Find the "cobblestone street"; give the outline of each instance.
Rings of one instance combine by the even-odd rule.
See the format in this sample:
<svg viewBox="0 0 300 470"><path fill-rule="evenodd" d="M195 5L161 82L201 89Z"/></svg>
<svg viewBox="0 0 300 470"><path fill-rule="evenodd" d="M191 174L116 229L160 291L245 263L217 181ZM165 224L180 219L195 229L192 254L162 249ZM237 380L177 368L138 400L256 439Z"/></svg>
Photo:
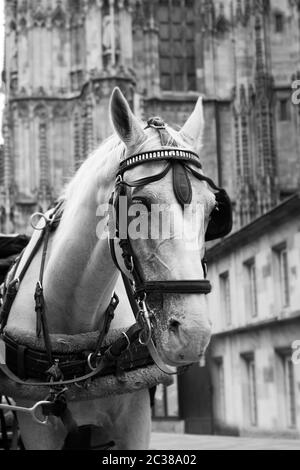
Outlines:
<svg viewBox="0 0 300 470"><path fill-rule="evenodd" d="M212 436L188 435L161 433L152 433L150 449L157 450L300 450L300 441L296 440L275 439L243 438L234 437Z"/></svg>

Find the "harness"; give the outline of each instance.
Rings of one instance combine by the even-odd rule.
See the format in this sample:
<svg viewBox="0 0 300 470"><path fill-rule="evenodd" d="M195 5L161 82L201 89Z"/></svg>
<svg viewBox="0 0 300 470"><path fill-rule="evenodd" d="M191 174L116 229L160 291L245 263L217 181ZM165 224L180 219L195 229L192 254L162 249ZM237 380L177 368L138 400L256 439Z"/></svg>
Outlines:
<svg viewBox="0 0 300 470"><path fill-rule="evenodd" d="M115 223L116 231L114 239L109 239L111 256L116 266L121 272L125 287L136 321L127 331L123 331L120 337L111 345L103 347L103 342L114 316L114 312L119 302L118 297L114 294L104 316L104 326L98 334L96 344L92 351L82 350L80 354L68 353L60 355L53 351L51 337L49 333L45 311L43 280L49 237L58 224L63 210L63 203L58 204L48 215L39 214L44 220L45 224L29 257L17 278L15 276L21 259L16 263L13 273L13 279L8 284L0 317L0 333L6 345L7 365L0 365L0 371L17 384L37 387L49 385L49 396L46 404L41 405L43 416L54 415L64 417L67 407L64 393L69 385L78 384L105 374L122 372L155 363L160 370L169 375L176 374L180 371L163 364L152 338L153 316L148 304L148 297L154 294L209 294L212 288L207 276L207 268L205 258L202 262L205 279L185 280L147 281L144 277L141 267L132 247L128 234L128 225L126 237L121 238L119 231L120 224L118 206L121 195L130 201L130 189L149 185L162 180L169 172L173 171L173 185L175 196L182 207L192 202L192 187L190 181L191 175L201 181L205 181L216 193L216 207L213 212L206 234L206 240L212 240L226 235L232 230L232 214L230 200L225 190L216 186L213 181L199 172L202 168L199 156L193 152L178 148L175 141L170 137L165 124L160 118L151 118L148 122L148 126L156 130L160 136L162 149L130 156L121 162L116 179L115 187L110 200L115 208L116 219ZM39 277L35 290L36 336L43 339L44 350L32 350L25 348L11 337L5 328L11 308L21 283L33 258L41 247L43 247ZM166 166L159 174L143 178L133 182L126 181L125 172L137 166L155 161L166 161ZM115 249L116 242L120 247L126 271L122 271ZM36 380L32 382L24 381L28 376Z"/></svg>

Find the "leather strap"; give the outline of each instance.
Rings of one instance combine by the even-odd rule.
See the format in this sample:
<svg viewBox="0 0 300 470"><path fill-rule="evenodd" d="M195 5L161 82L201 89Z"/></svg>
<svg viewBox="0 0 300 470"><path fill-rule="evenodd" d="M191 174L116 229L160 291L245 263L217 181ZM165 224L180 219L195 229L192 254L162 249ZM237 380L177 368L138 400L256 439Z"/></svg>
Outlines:
<svg viewBox="0 0 300 470"><path fill-rule="evenodd" d="M156 281L148 282L144 280L141 268L138 260L134 254L128 233L127 236L119 241L119 244L122 251L122 255L126 269L130 272L134 280L135 286L135 293L142 298L143 294L152 292L171 293L194 294L209 294L212 289L210 282L207 280L203 280L183 281L185 280L163 281L160 282ZM116 199L121 196L126 196L128 199L128 192L127 187L133 187L144 186L151 183L151 182L160 180L167 174L171 167L171 162L167 166L160 174L142 179L136 182L128 183L124 181L119 181ZM117 268L122 272L116 256L113 237L110 237L109 243L112 258ZM119 224L118 204L116 200L116 233L119 237Z"/></svg>
<svg viewBox="0 0 300 470"><path fill-rule="evenodd" d="M135 324L126 331L126 335L120 337L107 349L101 358L100 363L96 366L94 370L89 373L73 379L47 382L33 382L25 381L16 376L7 366L6 364L0 364L0 371L11 380L20 385L34 386L47 386L49 387L70 385L82 382L97 376L107 367L112 363L114 363L129 346L128 341L132 344L138 339L142 328L137 324Z"/></svg>
<svg viewBox="0 0 300 470"><path fill-rule="evenodd" d="M1 335L7 323L10 311L18 291L19 280L18 279L14 279L8 286L4 297L4 300L0 317L0 333Z"/></svg>
<svg viewBox="0 0 300 470"><path fill-rule="evenodd" d="M104 339L108 332L112 321L114 318L114 313L119 303L119 299L116 293L114 293L109 305L107 309L106 308L105 316L104 325L99 335L96 346L93 356L96 357L100 352Z"/></svg>
<svg viewBox="0 0 300 470"><path fill-rule="evenodd" d="M178 281L160 281L144 282L143 284L136 288L136 293L138 294L142 292L149 294L158 292L162 294L204 294L206 295L210 293L212 289L210 282L207 280L199 280L201 281L193 280L182 280Z"/></svg>
<svg viewBox="0 0 300 470"><path fill-rule="evenodd" d="M191 164L202 170L202 165L198 155L191 151L180 149L174 149L174 147L170 148L166 148L149 152L144 152L139 154L133 155L127 158L121 162L119 170L116 176L122 176L126 171L135 167L138 165L149 162L165 161L170 162L179 161Z"/></svg>
<svg viewBox="0 0 300 470"><path fill-rule="evenodd" d="M160 357L152 339L151 339L147 345L149 352L155 363L160 370L168 375L176 375L178 374L178 370L176 367L172 367L165 364Z"/></svg>
<svg viewBox="0 0 300 470"><path fill-rule="evenodd" d="M176 141L170 134L167 130L165 122L158 116L150 118L147 122L147 126L145 129L149 128L153 128L155 130L159 133L162 147L170 146L174 147L178 146Z"/></svg>
<svg viewBox="0 0 300 470"><path fill-rule="evenodd" d="M41 229L39 236L22 269L19 274L17 279L13 279L8 286L5 293L4 298L2 309L0 317L0 334L2 334L5 327L6 326L11 308L18 291L18 287L22 281L31 263L41 246L44 239L46 226L42 231ZM61 210L62 202L53 209L51 216L51 230L56 221L56 214ZM14 278L21 259L23 254L25 250L24 249L18 260L14 270Z"/></svg>
<svg viewBox="0 0 300 470"><path fill-rule="evenodd" d="M160 357L153 342L152 337L148 343L147 342L147 347L152 358L159 369L163 372L168 375L177 375L177 368L175 370L164 363ZM122 271L122 277L126 292L134 315L137 320L139 316L140 309L134 297L129 279L125 276Z"/></svg>

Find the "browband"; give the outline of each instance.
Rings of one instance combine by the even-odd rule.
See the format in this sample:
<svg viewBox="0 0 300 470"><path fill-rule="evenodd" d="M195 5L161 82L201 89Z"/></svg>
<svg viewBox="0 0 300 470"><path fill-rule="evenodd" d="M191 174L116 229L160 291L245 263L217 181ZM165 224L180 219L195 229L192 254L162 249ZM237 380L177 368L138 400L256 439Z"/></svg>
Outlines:
<svg viewBox="0 0 300 470"><path fill-rule="evenodd" d="M173 149L164 149L136 154L127 158L121 162L119 172L118 170L118 175L123 175L124 172L142 163L145 163L153 161L170 161L168 160L177 161L181 161L193 163L198 168L202 169L202 165L199 157L195 152L179 149Z"/></svg>

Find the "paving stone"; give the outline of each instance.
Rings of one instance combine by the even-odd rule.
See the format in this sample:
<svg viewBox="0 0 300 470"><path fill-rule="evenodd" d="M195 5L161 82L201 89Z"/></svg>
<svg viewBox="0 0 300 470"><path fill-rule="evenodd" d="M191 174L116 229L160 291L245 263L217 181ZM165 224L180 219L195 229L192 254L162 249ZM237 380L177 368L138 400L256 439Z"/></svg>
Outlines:
<svg viewBox="0 0 300 470"><path fill-rule="evenodd" d="M300 441L296 440L274 439L241 438L237 437L211 436L189 435L162 433L152 433L151 440L150 449L157 450L300 450Z"/></svg>

